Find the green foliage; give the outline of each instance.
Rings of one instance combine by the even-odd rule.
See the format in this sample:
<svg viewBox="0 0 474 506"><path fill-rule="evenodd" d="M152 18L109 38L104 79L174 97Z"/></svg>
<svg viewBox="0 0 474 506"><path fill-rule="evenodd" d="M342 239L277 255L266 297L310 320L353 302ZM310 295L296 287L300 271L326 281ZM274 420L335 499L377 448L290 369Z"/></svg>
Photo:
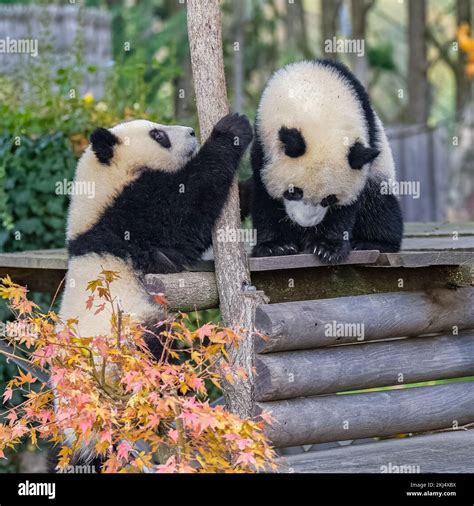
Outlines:
<svg viewBox="0 0 474 506"><path fill-rule="evenodd" d="M0 231L0 251L19 251L31 249L43 249L63 247L68 201L66 195L56 195L55 190L56 182L72 179L76 161L72 150L70 141L62 131L52 134L46 134L37 138L19 137L20 146L15 144L10 135L6 134L0 137L0 161L4 174L4 185L7 195L2 207L2 217L7 228Z"/></svg>
<svg viewBox="0 0 474 506"><path fill-rule="evenodd" d="M368 52L368 58L369 66L375 69L387 71L391 72L396 70L396 64L395 64L393 47L394 46L390 43L369 47Z"/></svg>

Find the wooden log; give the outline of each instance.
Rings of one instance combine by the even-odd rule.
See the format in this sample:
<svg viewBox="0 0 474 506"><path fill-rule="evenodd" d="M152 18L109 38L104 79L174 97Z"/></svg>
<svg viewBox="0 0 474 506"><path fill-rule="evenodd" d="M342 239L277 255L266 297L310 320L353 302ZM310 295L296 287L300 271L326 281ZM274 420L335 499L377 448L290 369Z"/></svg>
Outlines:
<svg viewBox="0 0 474 506"><path fill-rule="evenodd" d="M256 272L252 272L252 282L258 289L263 290L272 303L319 299L390 292L421 291L439 288L472 286L472 276L470 268L466 266L458 267L440 265L413 269L342 265L320 269L298 269Z"/></svg>
<svg viewBox="0 0 474 506"><path fill-rule="evenodd" d="M255 410L256 414L264 410L272 413L273 421L266 429L267 435L277 448L334 441L338 441L371 437L378 437L448 428L453 428L474 422L474 381L367 393L309 397L289 400L256 403Z"/></svg>
<svg viewBox="0 0 474 506"><path fill-rule="evenodd" d="M151 295L161 293L165 294L172 310L190 311L214 308L219 307L219 297L216 282L215 272L184 272L182 273L162 275L150 274L145 276L145 285L147 290Z"/></svg>
<svg viewBox="0 0 474 506"><path fill-rule="evenodd" d="M415 336L474 328L474 288L465 288L457 290L440 289L423 292L388 293L382 294L267 305L258 308L256 314L256 328L269 339L255 339L255 350L260 353L317 348L346 343L377 340L396 337ZM362 338L353 331L363 324L364 334Z"/></svg>
<svg viewBox="0 0 474 506"><path fill-rule="evenodd" d="M255 395L257 401L267 401L340 392L359 389L406 384L433 380L474 376L474 330L466 335L415 338L349 346L339 346L326 349L260 354L256 356L256 374Z"/></svg>
<svg viewBox="0 0 474 506"><path fill-rule="evenodd" d="M454 431L405 438L380 441L300 454L279 459L279 472L300 473L474 473L474 460L472 456L472 449L474 445L474 430L458 430Z"/></svg>

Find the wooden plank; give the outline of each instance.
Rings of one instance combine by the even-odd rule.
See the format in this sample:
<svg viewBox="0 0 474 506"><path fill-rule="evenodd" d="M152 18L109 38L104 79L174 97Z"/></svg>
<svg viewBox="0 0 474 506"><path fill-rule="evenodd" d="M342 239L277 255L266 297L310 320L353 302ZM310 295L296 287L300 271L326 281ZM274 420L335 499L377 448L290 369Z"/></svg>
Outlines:
<svg viewBox="0 0 474 506"><path fill-rule="evenodd" d="M411 251L416 250L428 251L433 250L439 250L443 251L447 250L470 251L474 251L474 236L459 236L457 240L450 237L429 237L425 238L417 237L405 237L402 242L402 249Z"/></svg>
<svg viewBox="0 0 474 506"><path fill-rule="evenodd" d="M320 451L315 451L278 459L279 472L300 473L474 473L474 460L472 456L472 449L474 445L474 430L456 430L458 431L445 432L399 439L393 439Z"/></svg>
<svg viewBox="0 0 474 506"><path fill-rule="evenodd" d="M31 251L0 254L0 266L5 267L46 269L67 269L67 255L65 250L39 250L37 251ZM315 255L309 254L301 254L299 255L249 258L249 263L251 271L264 271L280 269L288 269L312 267L327 267L327 264L322 263ZM347 260L339 265L366 264L370 264L375 262L379 256L379 252L375 250L370 250L366 251L353 251ZM200 261L188 270L195 272L207 272L214 271L214 261Z"/></svg>
<svg viewBox="0 0 474 506"><path fill-rule="evenodd" d="M310 254L300 254L296 255L267 257L259 257L249 258L250 269L254 272L272 270L291 269L313 267L327 267L327 265L320 261L316 255ZM340 263L339 265L372 264L376 262L380 254L377 250L367 250L365 251L352 251L346 261Z"/></svg>
<svg viewBox="0 0 474 506"><path fill-rule="evenodd" d="M277 448L326 442L373 437L378 437L448 428L453 428L474 422L474 382L461 382L457 383L357 394L335 395L309 397L278 401L256 403L255 412L259 413L263 410L271 412L274 421L266 428L267 435Z"/></svg>
<svg viewBox="0 0 474 506"><path fill-rule="evenodd" d="M460 236L474 236L474 222L456 223L434 222L409 222L404 224L404 236L407 237L447 236L451 237Z"/></svg>
<svg viewBox="0 0 474 506"><path fill-rule="evenodd" d="M67 270L67 257L66 250L56 249L58 250L47 250L29 251L10 253L0 253L0 267L3 269L7 268L40 269Z"/></svg>
<svg viewBox="0 0 474 506"><path fill-rule="evenodd" d="M377 387L407 384L433 380L474 376L474 330L465 334L454 336L427 337L348 346L338 346L325 349L259 354L256 357L255 397L257 401L265 401L286 399Z"/></svg>
<svg viewBox="0 0 474 506"><path fill-rule="evenodd" d="M474 287L455 290L441 289L425 292L399 292L351 297L346 297L267 305L257 308L255 322L256 328L269 339L256 338L255 351L259 353L317 348L346 343L361 342L361 338L352 331L356 327L362 325L364 330L363 341L369 341L397 337L411 336L474 328ZM343 330L335 335L333 331L334 325Z"/></svg>
<svg viewBox="0 0 474 506"><path fill-rule="evenodd" d="M462 251L453 250L455 251L405 251L398 253L381 253L375 265L378 266L403 267L410 268L431 266L434 265L465 265L469 266L474 265L474 252Z"/></svg>

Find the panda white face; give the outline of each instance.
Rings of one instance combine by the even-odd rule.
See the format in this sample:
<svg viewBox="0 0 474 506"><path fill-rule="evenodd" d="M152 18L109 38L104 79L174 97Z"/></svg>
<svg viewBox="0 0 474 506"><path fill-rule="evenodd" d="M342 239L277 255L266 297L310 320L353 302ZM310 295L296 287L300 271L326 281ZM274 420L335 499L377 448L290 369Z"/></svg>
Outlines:
<svg viewBox="0 0 474 506"><path fill-rule="evenodd" d="M263 94L257 116L257 132L263 148L265 160L261 175L265 188L273 198L283 201L288 215L293 221L304 227L316 226L323 219L329 205L349 205L355 201L364 187L368 178L370 162L376 158L378 151L369 147L365 121L360 104L345 81L329 68L317 65L312 62L300 62L283 68L270 80Z"/></svg>
<svg viewBox="0 0 474 506"><path fill-rule="evenodd" d="M113 145L113 155L110 160L110 164L123 171L132 172L138 168L145 167L149 169L174 172L182 168L191 157L197 152L198 144L194 130L188 127L180 126L168 126L155 123L145 120L134 120L117 125L108 131L117 138L117 142ZM92 151L95 152L94 141L92 137Z"/></svg>
<svg viewBox="0 0 474 506"><path fill-rule="evenodd" d="M172 173L180 170L197 153L199 146L193 129L185 126L166 126L146 120L135 120L122 123L110 129L100 128L96 129L91 136L91 144L84 153L78 163L75 180L77 187L94 187L93 197L79 193L72 196L70 207L67 234L67 238L71 239L91 228L97 221L104 210L123 189L138 177L143 170L152 170Z"/></svg>

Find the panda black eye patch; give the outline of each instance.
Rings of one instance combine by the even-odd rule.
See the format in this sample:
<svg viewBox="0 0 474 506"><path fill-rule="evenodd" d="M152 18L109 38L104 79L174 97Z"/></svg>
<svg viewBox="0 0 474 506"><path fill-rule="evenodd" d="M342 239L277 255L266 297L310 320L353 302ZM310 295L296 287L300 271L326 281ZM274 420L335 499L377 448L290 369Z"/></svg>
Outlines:
<svg viewBox="0 0 474 506"><path fill-rule="evenodd" d="M150 137L157 142L163 147L167 149L171 148L171 143L168 135L162 130L156 129L152 129L149 133Z"/></svg>
<svg viewBox="0 0 474 506"><path fill-rule="evenodd" d="M285 150L285 154L290 157L295 158L302 156L306 151L306 143L302 134L298 129L294 128L281 127L278 133L279 139L283 145Z"/></svg>

